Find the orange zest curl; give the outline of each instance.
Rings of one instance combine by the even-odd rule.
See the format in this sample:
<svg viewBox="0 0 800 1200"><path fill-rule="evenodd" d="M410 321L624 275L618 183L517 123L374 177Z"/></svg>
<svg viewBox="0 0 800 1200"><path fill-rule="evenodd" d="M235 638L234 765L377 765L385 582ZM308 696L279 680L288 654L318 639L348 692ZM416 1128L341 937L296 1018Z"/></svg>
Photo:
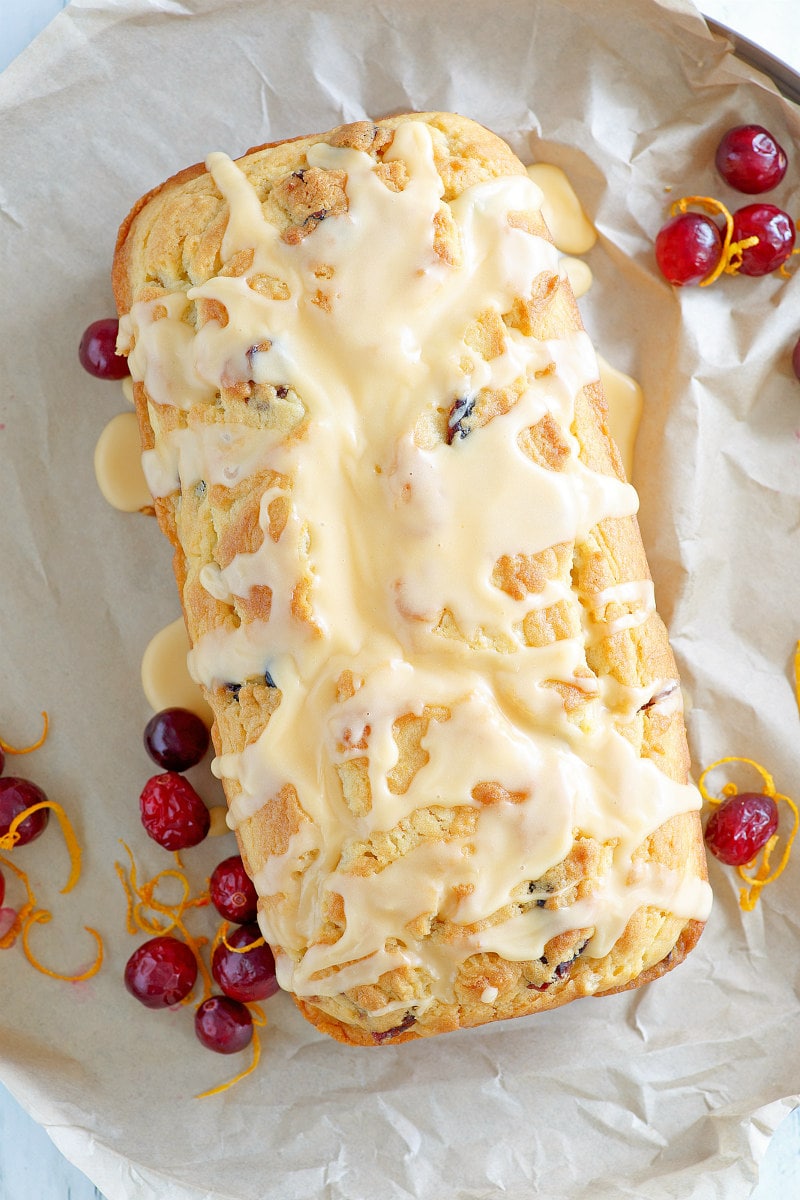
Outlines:
<svg viewBox="0 0 800 1200"><path fill-rule="evenodd" d="M135 903L133 890L124 869L123 865L118 862L114 862L115 870L120 881L126 896L127 907L126 918L126 928L128 933L135 936L139 931L134 919L134 911Z"/></svg>
<svg viewBox="0 0 800 1200"><path fill-rule="evenodd" d="M220 942L231 952L237 954L244 954L255 948L265 945L266 941L263 935L255 939L244 946L240 947L235 947L229 944L227 937L229 926L229 922L223 922L220 930L215 941L215 948Z"/></svg>
<svg viewBox="0 0 800 1200"><path fill-rule="evenodd" d="M52 978L68 982L79 982L89 979L100 970L104 956L104 949L101 936L97 931L89 927L85 927L94 938L97 944L97 953L94 963L82 973L66 974L54 971L40 962L30 949L29 938L31 925L49 923L52 919L52 914L47 909L38 909L36 898L26 873L5 857L0 856L0 863L14 874L22 883L26 892L26 901L18 911L14 923L0 941L0 949L10 948L15 943L18 936L22 936L23 951L30 964L41 973Z"/></svg>
<svg viewBox="0 0 800 1200"><path fill-rule="evenodd" d="M43 720L43 730L38 740L30 745L23 747L15 747L10 745L0 738L0 749L7 754L16 755L25 755L38 749L45 743L49 730L49 719L46 711L42 711L41 715Z"/></svg>
<svg viewBox="0 0 800 1200"><path fill-rule="evenodd" d="M253 1018L253 1035L252 1039L253 1053L251 1062L245 1069L231 1079L224 1083L197 1095L196 1099L207 1098L225 1092L255 1071L259 1063L261 1052L260 1039L257 1027L266 1025L266 1019L259 1009L260 1020ZM255 1011L256 1006L251 1006L251 1012Z"/></svg>
<svg viewBox="0 0 800 1200"><path fill-rule="evenodd" d="M792 278L793 272L787 269L787 265L788 259L780 265L777 271L777 274L786 279ZM790 252L789 259L800 254L800 246L795 245ZM800 221L795 221L795 228L800 232Z"/></svg>
<svg viewBox="0 0 800 1200"><path fill-rule="evenodd" d="M52 978L73 983L87 980L97 974L102 965L104 954L103 942L99 933L91 927L84 927L94 938L97 945L96 958L92 965L81 973L69 975L56 972L41 964L35 957L29 947L29 932L32 925L48 923L52 918L52 914L46 910L38 910L31 913L23 924L22 931L22 939L23 949L27 959L38 971Z"/></svg>
<svg viewBox="0 0 800 1200"><path fill-rule="evenodd" d="M24 924L30 913L34 911L36 904L36 898L31 887L27 874L4 856L0 856L0 863L20 880L26 892L26 900L22 907L17 911L16 918L11 927L0 940L0 949L7 949L14 945L16 939L21 932Z"/></svg>
<svg viewBox="0 0 800 1200"><path fill-rule="evenodd" d="M213 982L199 950L208 943L208 938L194 938L185 924L184 915L188 909L207 906L210 897L206 891L192 898L190 884L184 872L173 868L163 869L150 880L140 884L134 856L129 846L122 841L129 858L129 870L127 876L123 864L115 861L115 869L125 891L127 906L126 923L129 934L143 932L153 936L162 936L177 931L195 955L203 984L203 999L209 998L213 990ZM164 879L176 879L181 887L181 895L176 904L166 904L157 898L156 892ZM186 1004L191 1002L191 992L181 1003Z"/></svg>
<svg viewBox="0 0 800 1200"><path fill-rule="evenodd" d="M217 930L210 947L210 953L212 960L215 952L218 947L223 941L227 934L229 927L230 927L228 922L223 920Z"/></svg>
<svg viewBox="0 0 800 1200"><path fill-rule="evenodd" d="M739 793L736 783L728 782L722 787L719 796L709 792L705 782L708 775L718 768L730 763L744 764L754 769L761 776L763 794L769 796L779 805L781 801L792 812L792 827L788 835L774 834L751 863L736 868L739 876L747 886L739 890L739 905L745 911L751 911L755 908L763 888L772 883L780 876L788 863L793 843L800 824L800 810L793 799L776 791L774 780L767 770L754 760L737 756L727 756L713 763L704 770L698 782L698 787L705 801L715 807L726 799ZM771 867L771 858L783 839L783 847L777 866ZM748 870L754 870L754 874L748 874Z"/></svg>
<svg viewBox="0 0 800 1200"><path fill-rule="evenodd" d="M712 216L723 215L726 226L720 258L714 270L699 283L702 288L715 282L723 273L737 274L741 268L743 251L757 244L760 240L756 235L734 242L733 237L733 216L723 203L711 197L701 196L688 196L677 200L671 205L670 212L672 216L687 212L690 206L702 208Z"/></svg>
<svg viewBox="0 0 800 1200"><path fill-rule="evenodd" d="M19 839L18 828L29 816L43 809L52 810L58 819L70 857L71 869L66 885L61 889L62 894L68 893L76 884L80 876L82 854L78 841L68 817L60 804L46 800L32 805L17 815L12 821L6 834L0 837L0 850L11 851Z"/></svg>

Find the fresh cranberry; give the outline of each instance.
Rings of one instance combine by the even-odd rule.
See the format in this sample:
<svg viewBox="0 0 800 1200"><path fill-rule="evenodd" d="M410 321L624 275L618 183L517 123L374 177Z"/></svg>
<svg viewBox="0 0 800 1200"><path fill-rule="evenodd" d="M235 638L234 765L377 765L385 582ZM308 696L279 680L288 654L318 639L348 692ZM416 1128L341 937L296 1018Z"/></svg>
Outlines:
<svg viewBox="0 0 800 1200"><path fill-rule="evenodd" d="M728 798L713 812L706 825L705 839L709 849L719 860L729 865L737 866L749 863L773 835L778 827L778 812L776 803L772 797L756 793L742 793Z"/></svg>
<svg viewBox="0 0 800 1200"><path fill-rule="evenodd" d="M170 1007L180 1002L190 993L196 981L198 970L195 954L187 944L172 936L166 935L150 939L138 948L130 957L125 967L124 978L127 989L146 1007L157 1009Z"/></svg>
<svg viewBox="0 0 800 1200"><path fill-rule="evenodd" d="M175 707L165 709L155 714L146 725L144 733L144 745L151 758L166 771L184 771L198 763L206 753L209 743L208 729L200 717L185 709Z"/></svg>
<svg viewBox="0 0 800 1200"><path fill-rule="evenodd" d="M767 274L779 267L790 255L794 245L796 233L795 226L788 214L773 205L761 202L743 207L733 214L733 241L737 242L753 236L759 237L758 243L742 251L741 273L750 276L759 276Z"/></svg>
<svg viewBox="0 0 800 1200"><path fill-rule="evenodd" d="M222 917L229 921L239 924L253 923L257 918L257 892L245 869L240 855L233 855L219 863L210 877L210 895L213 903Z"/></svg>
<svg viewBox="0 0 800 1200"><path fill-rule="evenodd" d="M252 1039L253 1028L252 1017L246 1006L238 1001L225 996L212 996L199 1006L195 1014L195 1031L198 1038L205 1047L218 1053L227 1054L235 1053L247 1047Z"/></svg>
<svg viewBox="0 0 800 1200"><path fill-rule="evenodd" d="M0 908L2 908L5 895L5 879L1 870L0 872Z"/></svg>
<svg viewBox="0 0 800 1200"><path fill-rule="evenodd" d="M723 241L719 228L709 217L694 212L680 213L667 222L658 233L655 244L655 255L659 268L666 279L675 286L697 284L713 272L721 257Z"/></svg>
<svg viewBox="0 0 800 1200"><path fill-rule="evenodd" d="M416 1018L413 1013L407 1013L400 1024L388 1030L380 1032L372 1032L373 1041L377 1044L393 1039L413 1026L416 1022Z"/></svg>
<svg viewBox="0 0 800 1200"><path fill-rule="evenodd" d="M168 772L150 778L140 795L140 808L142 822L148 834L163 847L170 851L182 850L198 844L207 836L210 824L209 811L199 795L184 777L174 772Z"/></svg>
<svg viewBox="0 0 800 1200"><path fill-rule="evenodd" d="M117 355L115 349L118 331L118 320L110 318L95 321L86 328L79 346L79 359L82 366L91 374L98 378L106 380L119 380L130 374L127 359L123 356Z"/></svg>
<svg viewBox="0 0 800 1200"><path fill-rule="evenodd" d="M212 959L212 975L227 996L245 1003L266 999L276 993L279 989L276 977L274 959L269 946L263 944L246 951L239 949L261 939L261 932L257 923L249 923L233 931L227 939L231 949L221 942L215 950Z"/></svg>
<svg viewBox="0 0 800 1200"><path fill-rule="evenodd" d="M0 940L6 937L18 922L18 915L15 909L8 907L0 907Z"/></svg>
<svg viewBox="0 0 800 1200"><path fill-rule="evenodd" d="M784 177L787 166L787 158L785 152L772 135L762 125L750 124L731 128L722 138L717 149L715 160L717 169L725 181L738 191L749 194L760 194L777 186Z"/></svg>
<svg viewBox="0 0 800 1200"><path fill-rule="evenodd" d="M792 354L792 366L796 376L800 381L800 338L799 338L795 345Z"/></svg>
<svg viewBox="0 0 800 1200"><path fill-rule="evenodd" d="M27 809L39 803L46 802L47 798L44 792L36 785L24 779L11 776L0 778L0 837L4 837L8 833L14 819ZM42 834L49 821L50 809L41 809L20 823L16 831L16 845L24 845L34 840Z"/></svg>

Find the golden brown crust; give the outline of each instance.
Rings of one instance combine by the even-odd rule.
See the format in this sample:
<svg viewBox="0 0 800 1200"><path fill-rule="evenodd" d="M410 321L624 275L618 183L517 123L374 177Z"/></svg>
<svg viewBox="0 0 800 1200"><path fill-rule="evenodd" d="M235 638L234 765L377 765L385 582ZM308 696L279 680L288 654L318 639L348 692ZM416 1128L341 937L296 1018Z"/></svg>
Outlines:
<svg viewBox="0 0 800 1200"><path fill-rule="evenodd" d="M552 941L538 962L511 963L490 954L468 958L458 974L454 1003L432 1000L425 972L389 971L371 989L354 989L339 997L295 998L300 1011L320 1029L346 1044L397 1044L430 1034L555 1007L586 994L611 994L655 979L682 960L698 939L703 924L644 907L637 911L605 960L580 957L592 930L574 929ZM635 602L610 602L601 614L594 607L596 595L631 581L650 580L635 517L602 520L580 544L557 544L535 556L507 556L495 565L495 585L518 600L541 591L549 578L572 583L572 599L527 613L521 628L527 646L544 646L571 637L589 620L585 677L549 681L572 722L583 723L603 679L630 689L677 685L677 673L663 624L654 612L638 623L625 625ZM227 208L202 163L183 170L139 200L120 229L111 277L119 313L127 314L134 302L189 288L217 274L247 274L252 261L220 261ZM276 477L269 471L234 488L213 487L155 500L158 521L175 548L175 574L192 643L211 630L269 618L272 597L267 588L230 602L215 600L199 582L200 569L211 561L223 567L238 553L255 551L267 534L277 540L287 513L275 509L266 535L258 523L259 501ZM391 190L404 187L403 164L381 162L402 116L375 123L362 121L323 134L254 148L239 162L259 195L265 215L291 244L311 234L324 215L344 211L348 202L341 173L306 168L305 152L319 140L372 154ZM500 319L492 310L479 315L464 340L488 361L501 353L506 328L544 341L583 327L568 281L547 274ZM482 127L448 114L413 114L437 132L436 159L446 204L475 182L524 170L506 145ZM281 700L280 691L255 678L206 692L216 718L214 741L218 753L238 753L258 738ZM462 836L477 808L438 810L424 808L369 843L350 848L355 873L379 870L421 841ZM499 922L535 903L552 908L591 891L606 869L608 847L577 835L571 854L540 882L539 900L521 894L494 918ZM688 756L681 712L649 703L632 714L623 731L638 752L679 783L687 780ZM236 830L244 860L253 875L310 819L288 787ZM260 430L266 409L288 434L304 420L299 398L230 387L210 411L189 414L188 421L231 421ZM609 431L601 385L589 384L577 396L573 428L583 462L594 471L623 479L622 465ZM689 863L698 878L706 878L699 819L690 814L672 819L648 838L638 853L670 869ZM419 714L399 714L393 731L400 755L389 789L401 795L425 761L423 741L429 721L447 721L449 713L432 706ZM562 471L569 451L557 423L545 416L519 440L524 453L548 471ZM150 450L179 417L134 384L134 395L144 448ZM343 800L357 817L370 810L367 758L352 756L338 773ZM488 423L515 405L519 388L484 390L460 427L467 433ZM463 930L432 914L419 914L415 930L446 946L463 936ZM436 225L434 248L444 262L455 262L460 251L445 206ZM486 780L472 791L476 805L515 801L496 781ZM421 445L449 437L446 412L421 425L416 434ZM512 213L512 224L549 239L540 213ZM307 591L301 580L291 600L296 617L311 622ZM444 637L466 640L451 613L444 609L436 631ZM197 325L228 315L202 300L192 308ZM320 940L339 937L341 917L333 904ZM250 278L250 286L276 297L280 281ZM423 999L425 1018L397 1017ZM281 906L285 896L262 897L262 907ZM340 700L358 684L341 677ZM237 798L238 784L226 780L229 803ZM493 1003L481 999L487 989L497 990Z"/></svg>

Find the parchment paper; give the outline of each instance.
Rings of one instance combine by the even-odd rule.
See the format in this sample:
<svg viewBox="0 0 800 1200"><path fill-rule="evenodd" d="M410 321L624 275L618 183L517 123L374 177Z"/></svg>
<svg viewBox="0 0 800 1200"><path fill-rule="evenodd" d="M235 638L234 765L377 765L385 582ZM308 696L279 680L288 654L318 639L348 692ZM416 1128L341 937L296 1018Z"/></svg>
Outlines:
<svg viewBox="0 0 800 1200"><path fill-rule="evenodd" d="M407 108L460 110L508 137L521 156L564 166L601 236L589 259L597 281L582 305L590 333L606 358L642 382L646 399L635 468L645 542L692 706L688 723L696 766L728 753L751 755L773 771L779 791L798 792L800 738L789 663L800 625L797 564L800 559L800 391L788 358L800 328L800 279L728 279L706 290L672 291L655 273L651 243L671 196L717 191L712 152L722 130L748 119L765 124L791 152L788 178L771 199L800 214L799 113L710 36L696 10L678 0L443 0L439 3L325 3L321 0L76 0L0 79L0 231L3 274L0 428L0 726L6 739L25 741L44 707L54 723L47 746L12 769L32 776L73 815L84 847L84 875L75 893L59 897L68 867L56 829L18 853L56 919L32 934L39 956L67 971L91 959L86 923L103 933L108 960L97 978L74 987L36 975L17 948L0 956L0 1056L5 1084L110 1199L226 1200L564 1198L746 1197L770 1133L798 1101L797 1001L800 886L797 861L750 915L739 913L734 871L711 862L716 905L700 946L686 963L651 988L493 1027L373 1052L339 1047L306 1024L283 995L269 1002L264 1060L256 1075L216 1100L192 1099L239 1069L196 1043L189 1010L150 1014L123 991L121 969L137 942L124 932L125 901L112 867L124 836L148 876L168 863L138 825L138 793L153 769L140 744L148 710L139 687L140 656L151 635L178 615L167 547L152 521L111 511L95 488L91 453L103 425L124 406L118 387L91 380L77 364L76 343L88 322L113 311L108 275L117 225L138 195L214 148L237 154L254 144ZM232 840L203 845L188 860L195 879L233 848Z"/></svg>

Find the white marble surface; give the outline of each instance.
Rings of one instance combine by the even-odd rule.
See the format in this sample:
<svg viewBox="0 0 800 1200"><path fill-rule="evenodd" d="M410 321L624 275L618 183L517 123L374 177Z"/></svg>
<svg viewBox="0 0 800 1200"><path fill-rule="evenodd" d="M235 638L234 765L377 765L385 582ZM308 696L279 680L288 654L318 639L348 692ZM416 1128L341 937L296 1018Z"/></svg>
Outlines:
<svg viewBox="0 0 800 1200"><path fill-rule="evenodd" d="M104 1200L88 1179L62 1157L43 1130L22 1110L8 1091L0 1084L0 1200ZM701 0L699 7L710 16L800 70L800 0ZM800 1110L796 1110L778 1129L762 1165L760 1181L750 1200L796 1200L800 1193ZM0 0L0 70L7 66L66 5L66 0Z"/></svg>

